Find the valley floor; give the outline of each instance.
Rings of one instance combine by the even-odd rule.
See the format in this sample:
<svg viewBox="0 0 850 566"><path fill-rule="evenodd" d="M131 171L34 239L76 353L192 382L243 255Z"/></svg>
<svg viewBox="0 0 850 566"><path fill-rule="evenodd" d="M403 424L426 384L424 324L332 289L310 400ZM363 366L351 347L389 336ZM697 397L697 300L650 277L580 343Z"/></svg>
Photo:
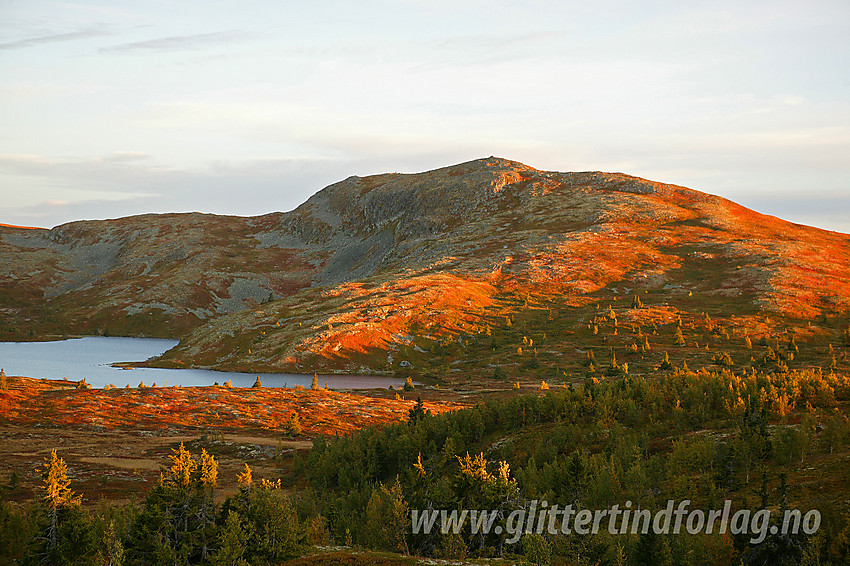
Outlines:
<svg viewBox="0 0 850 566"><path fill-rule="evenodd" d="M41 480L38 471L53 448L68 464L69 476L86 503L95 504L102 498L121 502L144 494L170 464L168 457L181 442L195 452L204 446L219 462L222 485L236 486L236 475L248 462L258 477L277 477L292 464L293 456L310 450L315 435L343 435L367 427L406 419L421 391L375 392L341 392L322 389L315 390L266 388L249 389L224 387L100 389L76 389L76 383L9 376L9 388L0 392L0 484L17 483L7 499L29 502ZM444 399L423 402L426 409L436 414L465 405ZM295 414L301 431L289 430ZM430 397L448 397L441 392L431 392Z"/></svg>

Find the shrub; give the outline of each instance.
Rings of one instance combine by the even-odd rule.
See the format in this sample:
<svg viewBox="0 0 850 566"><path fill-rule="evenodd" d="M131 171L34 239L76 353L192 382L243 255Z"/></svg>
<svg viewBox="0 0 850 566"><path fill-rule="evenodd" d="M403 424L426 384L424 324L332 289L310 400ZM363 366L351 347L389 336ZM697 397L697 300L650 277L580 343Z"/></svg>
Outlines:
<svg viewBox="0 0 850 566"><path fill-rule="evenodd" d="M293 437L302 435L302 427L300 422L300 418L297 412L293 412L284 423L284 430L288 435Z"/></svg>

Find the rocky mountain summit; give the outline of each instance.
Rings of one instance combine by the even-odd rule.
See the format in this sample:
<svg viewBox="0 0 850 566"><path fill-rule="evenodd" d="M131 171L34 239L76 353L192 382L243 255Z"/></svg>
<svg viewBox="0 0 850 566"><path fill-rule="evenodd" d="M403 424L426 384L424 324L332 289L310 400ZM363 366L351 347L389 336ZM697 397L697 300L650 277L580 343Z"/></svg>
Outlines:
<svg viewBox="0 0 850 566"><path fill-rule="evenodd" d="M741 332L772 336L793 324L811 334L838 332L850 308L850 236L764 216L720 197L622 174L543 172L513 161L491 157L418 174L391 174L349 178L321 190L294 211L247 218L201 214L144 215L114 220L73 222L49 230L0 227L0 340L83 333L180 337L181 343L155 363L259 371L390 371L422 365L426 357L441 356L440 372L466 362L497 365L501 344L472 351L503 331L506 339L523 324L540 335L537 342L562 358L580 346L563 338L590 326L600 308L609 308L632 326L668 324L675 320L710 316Z"/></svg>

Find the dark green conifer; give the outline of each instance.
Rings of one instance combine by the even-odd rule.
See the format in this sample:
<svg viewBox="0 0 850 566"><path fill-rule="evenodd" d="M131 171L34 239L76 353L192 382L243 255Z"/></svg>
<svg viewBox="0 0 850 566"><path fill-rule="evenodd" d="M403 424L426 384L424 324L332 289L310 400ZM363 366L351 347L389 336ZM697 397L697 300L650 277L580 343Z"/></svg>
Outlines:
<svg viewBox="0 0 850 566"><path fill-rule="evenodd" d="M224 524L220 530L218 537L218 548L212 556L211 563L216 566L249 566L245 558L249 536L242 523L242 519L236 511L232 510L228 510Z"/></svg>
<svg viewBox="0 0 850 566"><path fill-rule="evenodd" d="M409 418L408 422L411 424L415 424L416 422L425 418L430 412L425 409L420 395L417 400L413 408L409 410Z"/></svg>

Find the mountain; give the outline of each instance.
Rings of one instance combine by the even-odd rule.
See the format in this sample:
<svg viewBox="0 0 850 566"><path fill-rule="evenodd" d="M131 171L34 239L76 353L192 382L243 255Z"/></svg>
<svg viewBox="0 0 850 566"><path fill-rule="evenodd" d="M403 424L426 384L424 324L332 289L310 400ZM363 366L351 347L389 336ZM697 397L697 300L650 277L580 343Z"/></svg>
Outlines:
<svg viewBox="0 0 850 566"><path fill-rule="evenodd" d="M414 372L437 379L495 373L556 378L580 367L589 348L630 357L633 368L649 371L663 353L651 345L672 346L673 327L686 329L689 360L708 361L702 344L719 342L737 353L747 341L809 340L822 346L840 342L850 311L850 237L756 213L723 198L680 187L621 174L544 172L513 161L491 157L418 174L391 174L350 178L322 189L294 211L248 218L197 214L145 215L114 220L75 222L48 230L0 227L0 338L9 339L53 333L101 333L180 337L181 343L154 363L167 366L199 366L233 370L282 371Z"/></svg>

